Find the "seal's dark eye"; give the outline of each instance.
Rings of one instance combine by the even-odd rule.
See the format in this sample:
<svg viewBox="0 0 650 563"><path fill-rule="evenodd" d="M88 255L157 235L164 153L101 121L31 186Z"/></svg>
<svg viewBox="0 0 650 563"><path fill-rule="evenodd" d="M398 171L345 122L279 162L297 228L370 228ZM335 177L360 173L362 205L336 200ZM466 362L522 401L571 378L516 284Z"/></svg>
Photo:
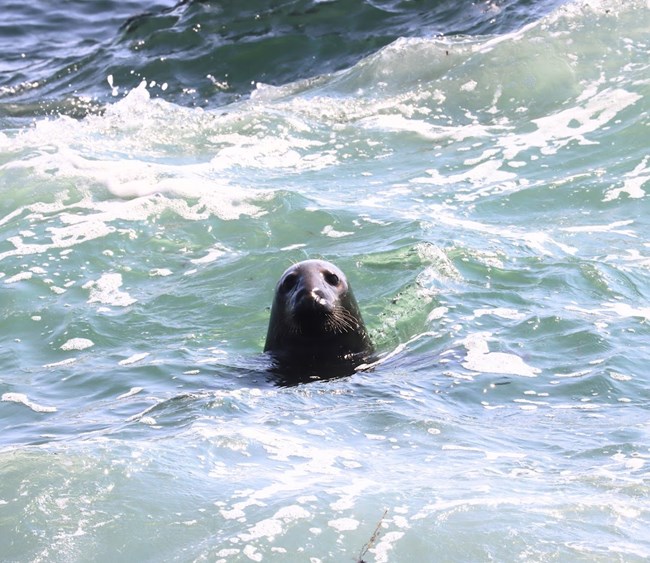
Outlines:
<svg viewBox="0 0 650 563"><path fill-rule="evenodd" d="M284 279L281 284L280 288L284 293L288 292L295 287L297 282L298 278L297 274L288 274Z"/></svg>
<svg viewBox="0 0 650 563"><path fill-rule="evenodd" d="M327 283L332 286L338 286L340 282L340 281L339 277L335 274L331 272L327 272L324 274L324 278Z"/></svg>

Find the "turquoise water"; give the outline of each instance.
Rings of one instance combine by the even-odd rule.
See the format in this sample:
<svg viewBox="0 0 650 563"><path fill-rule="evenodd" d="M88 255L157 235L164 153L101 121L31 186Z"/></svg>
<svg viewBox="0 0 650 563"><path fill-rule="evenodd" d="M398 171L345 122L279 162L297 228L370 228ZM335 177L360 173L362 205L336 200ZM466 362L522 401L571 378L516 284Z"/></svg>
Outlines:
<svg viewBox="0 0 650 563"><path fill-rule="evenodd" d="M247 80L246 65L232 68L241 78L226 87L204 86L207 42L184 44L200 17L227 17L219 2L182 5L149 4L152 14L123 24L139 5L106 3L95 36L81 12L44 20L43 44L4 40L15 47L4 63L13 73L0 86L0 428L0 560L9 561L644 561L650 558L648 355L650 276L648 119L650 6L645 2L548 3L534 11L524 3L484 4L464 14L446 12L444 2L413 14L399 3L358 4L373 38L342 54L330 32L349 17L332 11L344 2L301 4L274 15L276 24L255 51L275 58L271 44L288 57L271 80ZM262 351L275 283L288 264L311 256L331 260L346 272L382 359L371 369L343 379L282 388L270 378ZM285 28L302 30L314 9L324 33L309 32L318 54L297 64L295 43L278 39ZM155 66L145 52L170 44L163 25L179 34L178 67ZM72 21L81 29L77 44L60 34ZM142 43L130 43L125 34L137 32ZM246 44L245 28L231 40Z"/></svg>

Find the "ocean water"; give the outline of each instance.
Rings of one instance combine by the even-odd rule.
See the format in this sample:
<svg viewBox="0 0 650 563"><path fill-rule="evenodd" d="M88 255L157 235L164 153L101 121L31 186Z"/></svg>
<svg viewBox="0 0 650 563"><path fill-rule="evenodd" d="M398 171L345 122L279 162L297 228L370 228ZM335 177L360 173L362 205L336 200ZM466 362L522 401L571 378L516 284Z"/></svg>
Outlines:
<svg viewBox="0 0 650 563"><path fill-rule="evenodd" d="M441 2L373 1L205 2L103 2L5 2L0 41L0 561L309 561L571 561L630 562L650 560L650 205L650 5L646 0ZM275 283L288 264L311 256L331 260L347 273L381 358L374 367L346 378L285 387L270 378L262 351Z"/></svg>

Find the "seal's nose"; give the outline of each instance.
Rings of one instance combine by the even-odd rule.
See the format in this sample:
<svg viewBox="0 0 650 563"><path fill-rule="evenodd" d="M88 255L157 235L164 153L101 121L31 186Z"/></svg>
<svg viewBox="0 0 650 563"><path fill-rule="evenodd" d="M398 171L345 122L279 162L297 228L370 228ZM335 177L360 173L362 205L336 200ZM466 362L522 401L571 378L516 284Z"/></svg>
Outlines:
<svg viewBox="0 0 650 563"><path fill-rule="evenodd" d="M298 300L303 300L305 299L318 301L318 297L322 298L324 295L320 287L319 278L309 271L301 271L296 290L295 295Z"/></svg>
<svg viewBox="0 0 650 563"><path fill-rule="evenodd" d="M311 287L307 284L303 284L298 290L295 295L298 302L303 301L312 301L319 304L324 304L326 301L326 297L325 293L321 288L317 287Z"/></svg>
<svg viewBox="0 0 650 563"><path fill-rule="evenodd" d="M294 302L298 308L305 308L305 310L323 310L328 308L328 297L327 290L323 285L322 277L316 272L307 271L302 273L297 287L294 294Z"/></svg>
<svg viewBox="0 0 650 563"><path fill-rule="evenodd" d="M326 304L326 298L325 294L323 290L319 288L315 288L311 290L311 295L314 301L319 304L324 305Z"/></svg>

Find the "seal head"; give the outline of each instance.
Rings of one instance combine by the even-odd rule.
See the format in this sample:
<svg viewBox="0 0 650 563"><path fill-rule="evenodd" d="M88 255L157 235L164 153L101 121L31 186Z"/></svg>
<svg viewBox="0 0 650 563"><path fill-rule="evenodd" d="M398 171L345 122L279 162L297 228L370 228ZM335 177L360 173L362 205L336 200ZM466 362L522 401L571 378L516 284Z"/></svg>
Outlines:
<svg viewBox="0 0 650 563"><path fill-rule="evenodd" d="M343 272L333 264L320 260L305 260L285 270L276 287L264 350L274 359L274 372L284 377L283 383L292 384L318 379L340 377L354 373L356 367L366 362L373 353L374 349L364 324L354 295Z"/></svg>

